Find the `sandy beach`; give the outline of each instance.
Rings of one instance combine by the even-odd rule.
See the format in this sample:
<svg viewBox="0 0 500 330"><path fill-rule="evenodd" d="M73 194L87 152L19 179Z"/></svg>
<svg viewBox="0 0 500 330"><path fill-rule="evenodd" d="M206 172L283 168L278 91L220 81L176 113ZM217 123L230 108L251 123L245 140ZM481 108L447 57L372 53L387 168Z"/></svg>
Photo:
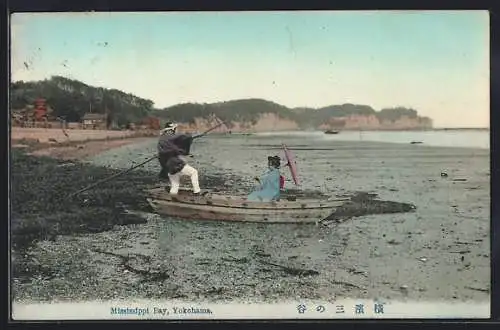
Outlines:
<svg viewBox="0 0 500 330"><path fill-rule="evenodd" d="M120 131L106 130L99 130L67 129L65 130L53 128L31 128L11 127L11 140L14 142L22 140L36 140L40 143L45 143L53 141L61 143L66 142L97 140L124 138L136 137L140 135L144 136L144 132L127 130Z"/></svg>
<svg viewBox="0 0 500 330"><path fill-rule="evenodd" d="M284 225L185 221L142 212L148 223L115 227L111 230L93 234L66 235L37 242L30 251L30 256L56 272L58 276L33 278L31 282L13 282L17 301L75 300L151 298L164 299L172 298L201 301L229 301L268 302L302 298L332 301L339 298L391 299L417 301L489 301L490 283L490 254L489 219L490 197L489 150L475 149L429 147L422 145L379 143L363 141L337 141L313 142L300 138L288 138L284 141L273 137L213 135L196 142L191 152L196 156L190 162L200 171L200 176L209 175L225 178L225 185L231 193L248 193L253 185L252 178L263 171L268 155L281 154L280 143L285 142L295 153L302 182L301 189L318 191L330 195L345 195L361 192L376 193L381 200L415 204L417 210L407 213L371 215L351 218L341 223L324 223L320 225ZM96 165L117 168L127 168L136 160L145 158L154 152L156 140L150 139L109 149L84 159ZM270 264L276 264L312 270L314 275L293 276ZM153 161L143 169L157 174L160 165ZM283 170L287 178L286 187L292 187L289 173Z"/></svg>
<svg viewBox="0 0 500 330"><path fill-rule="evenodd" d="M153 132L139 131L122 131L100 130L85 130L71 129L66 130L58 129L30 128L12 127L11 134L12 148L27 148L32 149L30 154L38 156L48 156L56 158L69 160L74 159L80 160L121 146L138 143L152 139L147 137L153 135Z"/></svg>
<svg viewBox="0 0 500 330"><path fill-rule="evenodd" d="M108 140L91 140L83 143L79 143L66 146L53 146L35 147L33 151L29 154L37 156L47 156L67 160L84 160L97 154L120 147L133 144L139 143L143 141L150 141L152 138L138 137L127 137Z"/></svg>

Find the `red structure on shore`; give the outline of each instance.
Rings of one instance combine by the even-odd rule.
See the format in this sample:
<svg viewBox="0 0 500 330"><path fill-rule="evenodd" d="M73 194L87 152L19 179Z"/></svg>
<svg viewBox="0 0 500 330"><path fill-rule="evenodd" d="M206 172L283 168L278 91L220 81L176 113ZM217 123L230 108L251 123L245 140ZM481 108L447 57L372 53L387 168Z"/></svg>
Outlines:
<svg viewBox="0 0 500 330"><path fill-rule="evenodd" d="M34 113L35 121L46 121L47 119L47 109L46 100L42 98L38 98L40 99L35 100L35 106Z"/></svg>

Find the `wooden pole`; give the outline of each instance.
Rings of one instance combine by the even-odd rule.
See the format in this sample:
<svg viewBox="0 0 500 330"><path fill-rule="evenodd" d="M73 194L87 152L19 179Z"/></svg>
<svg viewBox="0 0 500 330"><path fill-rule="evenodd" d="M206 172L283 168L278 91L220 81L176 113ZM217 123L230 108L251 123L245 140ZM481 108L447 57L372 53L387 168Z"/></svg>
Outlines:
<svg viewBox="0 0 500 330"><path fill-rule="evenodd" d="M75 192L68 196L68 199L74 196L90 189L98 185L109 181L117 177L127 173L157 158L157 155L154 155L146 160L136 165L135 165L128 169L121 172L115 174L111 176L98 181L86 187Z"/></svg>

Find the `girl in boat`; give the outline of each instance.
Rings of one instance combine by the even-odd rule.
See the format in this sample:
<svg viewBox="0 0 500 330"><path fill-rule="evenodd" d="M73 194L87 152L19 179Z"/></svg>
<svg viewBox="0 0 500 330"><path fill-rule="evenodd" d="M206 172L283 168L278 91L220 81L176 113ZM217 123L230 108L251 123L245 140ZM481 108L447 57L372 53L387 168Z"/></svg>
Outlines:
<svg viewBox="0 0 500 330"><path fill-rule="evenodd" d="M261 178L256 177L255 179L259 184L259 188L250 194L247 199L250 201L266 202L267 201L276 201L280 199L280 192L283 187L283 178L280 174L280 156L268 156L268 168Z"/></svg>
<svg viewBox="0 0 500 330"><path fill-rule="evenodd" d="M158 143L159 161L161 166L160 179L164 179L168 176L170 183L170 194L177 195L180 185L180 178L184 175L190 177L192 184L194 194L200 194L201 192L198 179L198 171L185 162L180 156L190 156L190 148L194 138L189 134L176 134L177 125L173 123L168 122L160 133L160 137Z"/></svg>

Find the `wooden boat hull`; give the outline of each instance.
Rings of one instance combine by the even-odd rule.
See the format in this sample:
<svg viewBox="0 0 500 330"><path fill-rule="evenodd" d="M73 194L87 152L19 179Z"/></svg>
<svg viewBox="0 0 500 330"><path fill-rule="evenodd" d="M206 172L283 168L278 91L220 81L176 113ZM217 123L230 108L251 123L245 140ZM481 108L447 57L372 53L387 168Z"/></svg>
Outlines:
<svg viewBox="0 0 500 330"><path fill-rule="evenodd" d="M206 196L194 196L189 193L181 193L174 197L170 196L165 190L160 188L150 190L147 199L149 203L158 214L186 219L197 220L222 221L249 222L274 223L314 223L323 219L333 212L336 208L344 203L346 199L328 200L321 201L313 200L306 200L270 202L247 202L244 197L210 194Z"/></svg>

